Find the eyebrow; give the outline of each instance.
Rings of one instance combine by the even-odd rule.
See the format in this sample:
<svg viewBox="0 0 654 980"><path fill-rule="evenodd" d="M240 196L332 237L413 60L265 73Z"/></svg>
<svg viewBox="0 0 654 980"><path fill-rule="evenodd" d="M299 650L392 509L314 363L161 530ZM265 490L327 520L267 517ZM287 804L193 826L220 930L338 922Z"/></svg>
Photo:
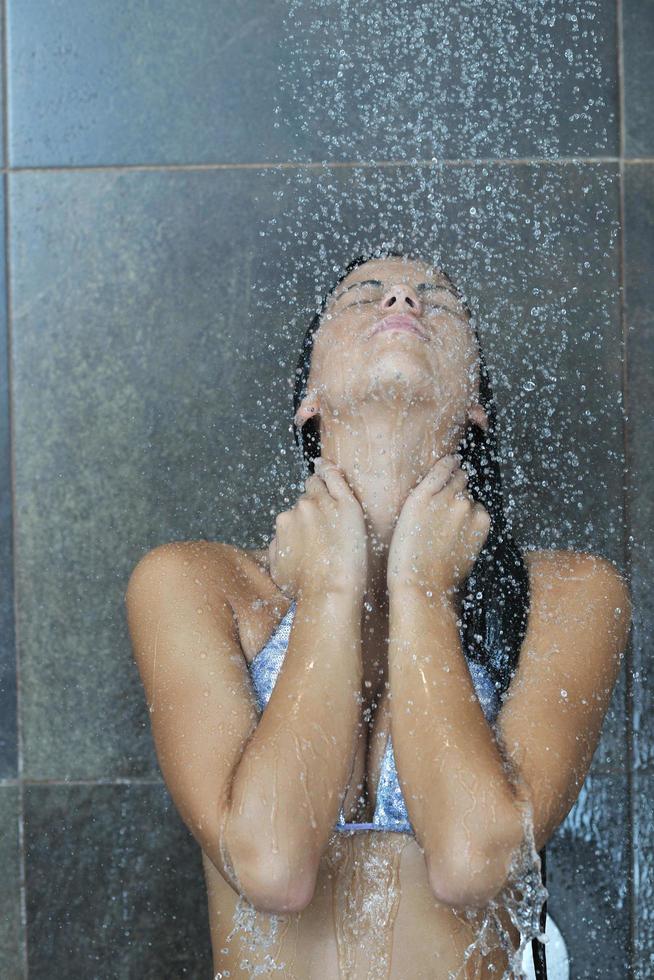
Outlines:
<svg viewBox="0 0 654 980"><path fill-rule="evenodd" d="M458 299L460 298L454 290L450 286L444 285L438 285L431 283L423 282L416 286L417 291L424 292L429 290L446 291ZM337 295L333 297L333 301L335 302L351 289L367 285L380 286L384 286L383 281L371 279L370 280L358 281L348 286Z"/></svg>

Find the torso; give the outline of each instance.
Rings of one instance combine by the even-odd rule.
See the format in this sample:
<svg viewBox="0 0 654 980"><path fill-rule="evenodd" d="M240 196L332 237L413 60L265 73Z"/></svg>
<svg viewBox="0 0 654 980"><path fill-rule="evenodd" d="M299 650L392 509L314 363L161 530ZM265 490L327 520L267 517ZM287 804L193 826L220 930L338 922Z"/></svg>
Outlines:
<svg viewBox="0 0 654 980"><path fill-rule="evenodd" d="M296 980L338 980L341 976L353 980L441 980L498 977L507 969L507 959L500 949L483 957L474 952L463 969L464 950L477 938L482 911L473 916L439 903L431 893L423 855L413 835L391 831L359 831L351 834L335 831L323 856L313 901L303 912L277 917L256 911L253 918L237 908L239 897L203 853L215 971L233 978L247 978L271 956L276 964L287 964L277 975ZM371 617L363 628L364 678L372 681L365 699L370 719L368 737L361 737L353 772L343 806L346 821L372 822L381 762L390 730L390 715L385 673L377 670L385 664L386 631L384 622ZM257 655L289 608L292 601L279 590L267 571L267 551L247 551L229 546L227 559L234 562L232 605L242 650L248 664ZM516 949L520 938L507 913L502 920ZM539 552L525 553L530 576L536 572ZM215 545L215 560L225 562L225 546ZM270 937L271 943L251 941L256 934Z"/></svg>

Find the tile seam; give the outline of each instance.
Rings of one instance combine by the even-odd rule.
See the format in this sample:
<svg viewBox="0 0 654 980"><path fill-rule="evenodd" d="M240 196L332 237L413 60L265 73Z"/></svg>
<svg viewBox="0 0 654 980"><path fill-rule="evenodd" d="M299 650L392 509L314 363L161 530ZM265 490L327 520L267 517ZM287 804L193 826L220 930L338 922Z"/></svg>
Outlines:
<svg viewBox="0 0 654 980"><path fill-rule="evenodd" d="M619 199L618 203L619 221L619 277L620 285L619 308L622 354L622 427L624 460L623 465L623 555L626 579L631 588L632 572L630 537L632 532L631 515L628 487L630 483L628 413L629 398L628 377L628 331L626 303L626 239L625 216L625 166L626 126L624 68L623 15L622 0L616 0L616 18L618 107L619 121ZM633 688L633 646L630 634L625 655L626 682L625 687L626 730L625 735L627 790L627 832L629 932L628 940L629 956L629 976L633 978L636 970L636 904L635 883L636 855L634 847L634 773L633 768L634 752L633 709L634 705Z"/></svg>
<svg viewBox="0 0 654 980"><path fill-rule="evenodd" d="M246 170L273 170L304 169L325 170L355 168L393 167L468 166L491 165L505 166L534 165L571 165L619 163L621 158L617 156L589 156L585 157L457 158L441 158L409 160L306 161L213 163L159 164L121 164L29 166L4 167L3 172L20 173L77 172L184 171ZM622 161L626 163L654 163L654 156Z"/></svg>

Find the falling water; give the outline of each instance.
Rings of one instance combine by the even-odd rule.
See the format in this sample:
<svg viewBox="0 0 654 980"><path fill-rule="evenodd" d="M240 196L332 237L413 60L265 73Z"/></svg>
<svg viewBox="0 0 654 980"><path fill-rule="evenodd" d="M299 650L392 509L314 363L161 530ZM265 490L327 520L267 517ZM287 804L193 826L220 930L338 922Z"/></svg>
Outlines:
<svg viewBox="0 0 654 980"><path fill-rule="evenodd" d="M239 963L239 968L251 977L261 976L266 978L274 971L281 971L285 969L286 964L276 959L276 952L285 930L280 926L288 924L289 916L280 916L258 913L246 899L239 897L233 919L233 926L225 941L227 945L222 951L225 955L229 950L229 943L237 937L242 958ZM228 980L231 970L222 970L215 975L214 980Z"/></svg>
<svg viewBox="0 0 654 980"><path fill-rule="evenodd" d="M465 978L465 965L474 951L487 956L494 949L493 940L497 940L508 958L508 968L501 980L526 977L523 968L523 952L535 937L547 945L548 938L540 927L541 910L549 894L541 880L541 861L535 846L533 827L533 811L518 771L503 750L503 760L505 771L516 792L516 804L520 810L522 820L523 838L521 845L513 856L505 887L489 902L480 916L478 908L463 913L475 924L476 937L464 954L464 961L459 971L447 980L459 980L460 976ZM519 947L515 949L510 937L504 927L501 916L502 910L508 910L511 921L520 933Z"/></svg>
<svg viewBox="0 0 654 980"><path fill-rule="evenodd" d="M290 0L286 3L275 125L293 135L288 167L259 170L261 194L274 203L258 232L266 257L250 320L257 349L279 367L277 390L267 377L253 380L258 410L283 459L288 455L292 376L301 336L323 297L350 258L380 247L403 250L447 268L472 310L484 343L499 414L500 442L507 445L502 459L506 515L517 539L536 548L593 547L598 530L587 491L591 464L577 438L581 425L597 446L619 424L619 408L587 366L603 361L618 285L610 263L618 237L616 169L601 162L578 162L571 176L557 160L586 150L591 137L602 152L613 116L602 65L601 35L593 28L599 2L582 0L566 11L553 1L479 0L456 4L399 0L387 5L363 0ZM485 908L466 962L475 950L487 955L498 936L511 961L507 977L522 977L522 949L540 932L539 915L547 893L542 884L529 806L523 808L525 840L505 889ZM230 939L240 930L254 949L264 950L267 969L282 969L272 954L276 930L263 934L251 909L241 902ZM497 914L504 907L521 934L520 950L513 949ZM618 493L605 532L622 532ZM292 480L280 489L286 504L293 501L301 484ZM548 500L554 476L558 506ZM279 476L275 467L265 475L268 484ZM379 882L388 879L388 868L378 868Z"/></svg>

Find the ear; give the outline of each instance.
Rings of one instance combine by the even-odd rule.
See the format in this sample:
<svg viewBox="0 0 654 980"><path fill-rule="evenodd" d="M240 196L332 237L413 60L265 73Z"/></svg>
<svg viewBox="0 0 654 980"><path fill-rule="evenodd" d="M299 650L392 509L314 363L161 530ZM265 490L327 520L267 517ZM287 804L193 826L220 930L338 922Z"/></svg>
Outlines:
<svg viewBox="0 0 654 980"><path fill-rule="evenodd" d="M301 428L308 419L312 417L320 414L318 397L307 394L301 403L295 415L294 420L297 427Z"/></svg>
<svg viewBox="0 0 654 980"><path fill-rule="evenodd" d="M468 407L467 414L469 419L475 424L485 431L488 431L489 425L488 417L485 410L481 404L477 403L469 408Z"/></svg>

